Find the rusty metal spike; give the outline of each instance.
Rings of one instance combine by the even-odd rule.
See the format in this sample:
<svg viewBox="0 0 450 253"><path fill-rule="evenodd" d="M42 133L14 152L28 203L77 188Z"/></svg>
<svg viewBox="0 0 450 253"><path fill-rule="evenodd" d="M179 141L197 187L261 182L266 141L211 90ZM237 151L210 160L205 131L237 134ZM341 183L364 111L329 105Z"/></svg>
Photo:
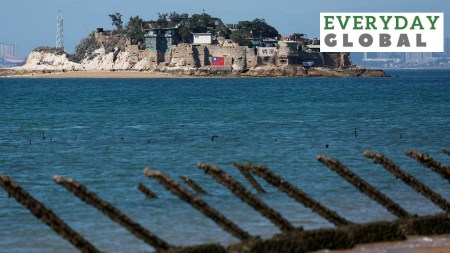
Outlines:
<svg viewBox="0 0 450 253"><path fill-rule="evenodd" d="M228 174L218 167L213 165L209 165L204 163L199 163L198 167L203 170L208 174L212 176L216 181L225 186L243 201L251 206L260 213L267 218L282 231L290 231L294 229L294 227L291 223L281 216L281 214L271 208L251 193L243 186Z"/></svg>
<svg viewBox="0 0 450 253"><path fill-rule="evenodd" d="M151 232L146 229L125 215L119 210L107 202L103 200L94 193L90 191L85 187L81 184L71 179L67 179L59 176L54 176L53 179L55 182L63 186L72 193L86 203L93 206L113 220L128 230L134 235L145 242L150 245L158 251L166 250L170 248L171 246Z"/></svg>
<svg viewBox="0 0 450 253"><path fill-rule="evenodd" d="M363 179L358 176L342 164L336 159L329 158L323 155L319 155L321 156L317 156L317 160L321 162L329 168L337 173L347 181L363 193L384 207L390 212L396 216L400 218L405 218L411 215L399 205L378 190Z"/></svg>
<svg viewBox="0 0 450 253"><path fill-rule="evenodd" d="M448 202L438 194L433 191L427 186L415 178L411 175L403 171L400 167L396 165L391 161L380 154L375 154L368 150L363 153L368 158L373 159L374 163L380 164L386 169L394 175L413 188L417 192L429 199L438 206L447 212L450 212L450 203Z"/></svg>
<svg viewBox="0 0 450 253"><path fill-rule="evenodd" d="M259 165L247 164L240 164L233 162L234 166L243 170L247 171L251 171L271 184L292 198L301 203L305 206L337 226L341 226L351 224L351 223L344 218L340 216L335 212L327 208L313 198L308 195L290 183L286 180L277 175L267 168L263 166Z"/></svg>
<svg viewBox="0 0 450 253"><path fill-rule="evenodd" d="M191 205L193 207L201 212L206 216L210 218L226 231L243 241L246 241L252 237L246 232L239 227L214 208L210 207L207 203L191 194L189 191L168 176L163 173L159 171L152 170L148 168L144 170L144 174L155 179L162 185L169 190L174 194Z"/></svg>
<svg viewBox="0 0 450 253"><path fill-rule="evenodd" d="M247 180L257 191L259 193L265 193L265 191L261 186L254 178L249 172L248 169L242 166L237 166L237 162L236 164L233 160L233 163L235 166Z"/></svg>
<svg viewBox="0 0 450 253"><path fill-rule="evenodd" d="M180 180L181 179L195 191L199 194L207 194L207 192L194 181L191 179L185 176L180 176Z"/></svg>
<svg viewBox="0 0 450 253"><path fill-rule="evenodd" d="M408 156L415 159L416 160L421 163L425 166L429 168L433 171L437 173L442 177L450 182L450 166L445 166L434 160L427 154L411 150L405 150L404 153Z"/></svg>
<svg viewBox="0 0 450 253"><path fill-rule="evenodd" d="M82 252L87 253L95 253L100 252L97 248L75 231L49 209L37 200L32 197L28 192L23 189L14 181L10 178L6 176L0 176L0 186L4 188L8 192L9 196L13 197L20 203L25 207L36 217L46 224L51 228L59 235L68 241Z"/></svg>
<svg viewBox="0 0 450 253"><path fill-rule="evenodd" d="M144 184L140 183L138 186L138 190L142 192L145 196L151 199L155 199L158 198L156 194L145 186Z"/></svg>

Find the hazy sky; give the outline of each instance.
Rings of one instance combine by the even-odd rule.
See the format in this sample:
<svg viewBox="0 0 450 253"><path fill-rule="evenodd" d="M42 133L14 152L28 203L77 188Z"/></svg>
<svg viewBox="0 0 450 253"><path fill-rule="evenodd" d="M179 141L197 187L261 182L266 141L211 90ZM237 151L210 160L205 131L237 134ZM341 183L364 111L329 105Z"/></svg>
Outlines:
<svg viewBox="0 0 450 253"><path fill-rule="evenodd" d="M138 15L146 20L156 19L158 12L174 12L191 14L205 12L220 18L226 23L236 23L242 20L252 20L256 18L264 18L282 34L290 34L294 32L307 33L309 38L319 37L319 12L443 12L445 17L445 35L450 36L450 0L376 0L337 0L274 0L270 1L262 0L124 0L1 0L0 42L16 44L19 48L19 53L24 56L37 46L56 46L56 15L58 10L62 10L64 21L64 44L66 51L73 52L75 45L97 27L111 28L111 21L107 14L118 12L122 14L124 23L132 16Z"/></svg>

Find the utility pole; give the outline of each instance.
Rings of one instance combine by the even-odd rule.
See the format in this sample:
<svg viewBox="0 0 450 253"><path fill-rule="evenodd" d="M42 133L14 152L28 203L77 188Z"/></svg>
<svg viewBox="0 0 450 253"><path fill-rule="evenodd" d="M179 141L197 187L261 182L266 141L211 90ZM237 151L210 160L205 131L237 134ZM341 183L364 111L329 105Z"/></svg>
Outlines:
<svg viewBox="0 0 450 253"><path fill-rule="evenodd" d="M64 50L64 46L63 29L63 18L61 10L59 10L57 14L57 18L56 35L56 48L60 48L60 49Z"/></svg>

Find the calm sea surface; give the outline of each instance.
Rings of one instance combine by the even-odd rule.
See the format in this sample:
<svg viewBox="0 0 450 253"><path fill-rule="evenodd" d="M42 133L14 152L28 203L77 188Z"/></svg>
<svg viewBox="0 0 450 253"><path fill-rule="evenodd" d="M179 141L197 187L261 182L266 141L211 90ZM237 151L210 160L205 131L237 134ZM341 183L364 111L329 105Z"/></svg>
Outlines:
<svg viewBox="0 0 450 253"><path fill-rule="evenodd" d="M59 175L74 179L171 244L184 245L219 242L225 245L239 241L142 173L145 167L161 170L177 180L180 174L192 178L210 194L201 197L251 234L269 237L279 232L277 228L195 166L199 161L218 165L248 187L247 182L231 164L231 160L264 164L301 189L351 221L360 222L395 219L391 214L356 190L333 172L316 160L316 155L324 154L337 159L411 212L422 215L440 212L439 208L416 193L381 167L362 155L367 149L384 154L405 170L420 179L445 198L450 201L450 184L436 174L402 153L406 148L424 152L444 164L450 164L450 157L442 153L441 149L450 149L450 70L405 70L391 72L392 78L360 79L327 78L301 79L79 79L0 79L0 174L8 175L104 252L147 252L153 249L52 181L52 176ZM78 252L75 248L56 234L0 188L0 252ZM257 195L295 225L310 229L334 226L259 179L267 193ZM157 200L150 200L137 190L138 183L143 183L160 196ZM219 137L211 141L213 134Z"/></svg>

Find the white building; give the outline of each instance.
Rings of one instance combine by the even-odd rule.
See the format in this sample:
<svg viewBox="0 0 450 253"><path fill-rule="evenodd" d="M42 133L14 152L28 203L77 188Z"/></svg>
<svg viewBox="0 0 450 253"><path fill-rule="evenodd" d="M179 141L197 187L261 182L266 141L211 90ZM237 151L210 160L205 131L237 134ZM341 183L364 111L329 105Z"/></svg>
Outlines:
<svg viewBox="0 0 450 253"><path fill-rule="evenodd" d="M193 44L212 44L212 34L210 33L193 33Z"/></svg>

